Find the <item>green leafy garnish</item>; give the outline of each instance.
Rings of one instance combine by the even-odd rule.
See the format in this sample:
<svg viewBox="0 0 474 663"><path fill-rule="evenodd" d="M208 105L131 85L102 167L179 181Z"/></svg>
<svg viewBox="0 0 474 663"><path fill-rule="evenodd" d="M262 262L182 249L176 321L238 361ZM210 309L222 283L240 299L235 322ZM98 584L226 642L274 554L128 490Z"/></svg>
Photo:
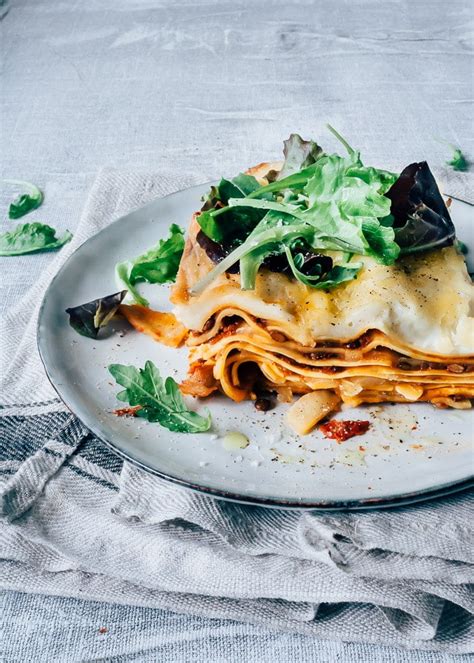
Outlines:
<svg viewBox="0 0 474 663"><path fill-rule="evenodd" d="M60 238L56 237L56 230L47 225L36 222L17 226L13 231L6 232L0 235L0 256L14 256L37 252L54 250L60 248L72 239L72 234L67 230Z"/></svg>
<svg viewBox="0 0 474 663"><path fill-rule="evenodd" d="M96 339L100 329L106 326L116 313L128 290L124 290L108 296L94 300L78 306L66 309L71 327L78 333L83 336Z"/></svg>
<svg viewBox="0 0 474 663"><path fill-rule="evenodd" d="M129 403L133 407L138 406L137 415L146 419L150 422L157 422L171 431L186 433L197 433L209 430L211 423L211 415L202 416L195 412L188 409L179 390L177 383L169 376L164 382L157 367L150 361L146 361L144 369L138 369L133 366L129 366L118 364L112 364L108 368L115 380L126 389L117 394L118 400Z"/></svg>
<svg viewBox="0 0 474 663"><path fill-rule="evenodd" d="M242 289L254 289L257 271L268 256L285 254L294 277L307 285L320 287L316 275L307 275L299 270L294 260L294 254L299 243L303 242L313 251L335 250L373 257L382 264L392 265L401 251L395 240L395 231L386 220L390 217L391 201L384 195L398 178L396 174L363 165L357 152L331 128L347 150L348 157L323 154L317 145L313 163L303 162L303 168L253 191L246 196L228 198L227 206L207 211L207 221L201 227L205 233L211 222L220 228L220 218L230 210L257 211L264 215L245 238L192 289L193 294L199 294L220 274L240 262L241 285ZM362 264L346 266L341 258L331 277L321 281L321 287L331 287L355 278Z"/></svg>
<svg viewBox="0 0 474 663"><path fill-rule="evenodd" d="M156 284L161 284L175 281L184 247L184 231L175 224L171 224L170 233L167 239L161 240L145 253L132 260L116 264L116 275L118 282L127 289L135 302L144 306L149 306L148 301L138 293L135 285L140 282L146 282Z"/></svg>
<svg viewBox="0 0 474 663"><path fill-rule="evenodd" d="M466 158L463 154L461 150L453 145L450 145L453 151L453 155L450 161L446 161L447 165L451 166L455 171L465 172L469 170L470 164Z"/></svg>
<svg viewBox="0 0 474 663"><path fill-rule="evenodd" d="M8 180L2 180L8 184L18 185L27 190L27 192L18 196L9 206L9 219L18 219L40 206L43 201L43 194L37 186L29 182L18 180Z"/></svg>
<svg viewBox="0 0 474 663"><path fill-rule="evenodd" d="M206 236L216 242L231 241L235 235L244 232L250 232L261 219L264 214L253 210L247 210L243 213L239 210L229 213L228 203L230 198L245 198L257 191L261 193L262 187L253 176L242 173L231 180L222 179L217 186L211 187L211 191L206 198L203 210L197 218L198 223ZM211 209L216 206L223 210L218 220L216 213L212 213L206 209Z"/></svg>
<svg viewBox="0 0 474 663"><path fill-rule="evenodd" d="M455 239L455 230L435 180L426 162L409 164L398 176L392 172L364 165L358 152L332 126L326 125L347 151L347 156L325 153L314 141L305 141L295 133L285 142L285 161L280 173L273 170L267 174L267 185L259 187L257 181L249 190L241 186L224 186L225 180L218 186L212 187L198 220L201 228L196 240L216 266L191 288L191 294L198 295L216 278L224 272L240 273L240 288L253 290L260 267L288 275L313 288L330 288L352 280L362 268L363 262L349 264L344 254L368 256L385 265L392 265L400 256L437 249L451 245ZM464 168L467 162L460 152L455 155L458 160L452 167Z"/></svg>

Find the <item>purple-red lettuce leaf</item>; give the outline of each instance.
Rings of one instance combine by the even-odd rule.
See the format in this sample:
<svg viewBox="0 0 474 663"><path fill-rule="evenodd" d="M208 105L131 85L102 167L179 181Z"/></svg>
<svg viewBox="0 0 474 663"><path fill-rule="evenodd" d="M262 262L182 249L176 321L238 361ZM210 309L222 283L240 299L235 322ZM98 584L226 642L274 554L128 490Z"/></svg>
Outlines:
<svg viewBox="0 0 474 663"><path fill-rule="evenodd" d="M123 290L105 297L96 299L81 305L66 309L71 327L78 333L83 336L95 339L98 335L100 328L106 326L116 313L128 290Z"/></svg>
<svg viewBox="0 0 474 663"><path fill-rule="evenodd" d="M313 164L323 155L323 150L315 141L302 139L300 135L292 133L287 140L284 141L284 155L285 159L282 167L275 179L280 180Z"/></svg>
<svg viewBox="0 0 474 663"><path fill-rule="evenodd" d="M392 226L395 232L395 241L400 246L402 255L416 252L445 247L453 244L455 240L455 229L445 203L432 173L427 163L423 161L418 163L412 163L404 169L397 180L385 195L391 200L390 212L393 219Z"/></svg>

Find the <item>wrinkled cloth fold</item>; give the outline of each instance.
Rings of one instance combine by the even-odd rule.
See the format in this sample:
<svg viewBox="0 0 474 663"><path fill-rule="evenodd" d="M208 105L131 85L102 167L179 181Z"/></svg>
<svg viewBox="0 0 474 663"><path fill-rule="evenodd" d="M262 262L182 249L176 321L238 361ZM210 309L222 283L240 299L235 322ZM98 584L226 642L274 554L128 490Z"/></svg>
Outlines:
<svg viewBox="0 0 474 663"><path fill-rule="evenodd" d="M190 176L180 178L105 170L99 173L73 241L56 256L48 272L24 300L10 309L2 323L0 388L4 405L0 411L0 457L2 512L0 527L0 584L5 588L141 606L162 607L182 612L235 619L332 639L379 643L465 654L474 649L473 588L474 574L474 497L466 493L419 505L378 512L325 513L266 509L217 500L167 483L120 459L104 446L62 405L46 379L36 349L36 320L44 289L69 254L86 239L119 216L160 196L207 179ZM459 196L466 185L455 177L449 183Z"/></svg>

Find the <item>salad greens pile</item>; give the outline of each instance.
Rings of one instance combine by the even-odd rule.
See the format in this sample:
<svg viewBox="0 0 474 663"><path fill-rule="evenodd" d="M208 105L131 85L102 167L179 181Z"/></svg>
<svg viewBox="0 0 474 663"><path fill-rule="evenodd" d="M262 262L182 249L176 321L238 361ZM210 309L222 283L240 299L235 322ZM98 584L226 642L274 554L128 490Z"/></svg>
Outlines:
<svg viewBox="0 0 474 663"><path fill-rule="evenodd" d="M401 251L395 240L395 232L390 225L390 201L385 195L397 178L396 174L363 165L359 155L335 130L330 128L347 150L348 156L328 155L313 141L305 141L293 134L285 144L285 164L276 179L265 186L260 186L256 179L246 175L246 188L239 187L239 195L229 195L227 181L221 182L215 195L220 194L221 206L204 211L197 219L202 231L214 242L230 241L231 251L193 289L194 294L198 294L219 275L239 261L242 289L253 289L259 268L267 257L284 254L293 277L309 285L326 289L356 277L362 264L350 262L353 254L371 256L385 264L393 264ZM319 269L304 270L305 252L340 251L340 258L328 272ZM245 225L239 222L243 212L247 212ZM234 211L241 215L236 220ZM249 230L243 238L243 230Z"/></svg>
<svg viewBox="0 0 474 663"><path fill-rule="evenodd" d="M161 240L148 251L134 259L118 263L115 268L117 282L128 290L129 294L138 305L148 306L149 302L139 294L135 286L139 282L157 283L161 284L175 281L181 257L184 247L184 231L175 224L171 224L169 236L166 240Z"/></svg>
<svg viewBox="0 0 474 663"><path fill-rule="evenodd" d="M188 409L176 383L173 378L169 377L163 382L158 369L151 361L146 361L144 369L138 369L133 366L129 366L118 364L112 364L108 368L115 380L126 389L117 394L117 399L128 403L133 407L139 407L136 413L137 416L145 418L150 422L157 422L172 431L187 433L197 433L209 430L211 423L211 417L209 413L204 417L195 412Z"/></svg>
<svg viewBox="0 0 474 663"><path fill-rule="evenodd" d="M421 194L413 198L411 189L399 188L397 195L407 200L406 217L402 220L392 215L393 197L389 195L399 176L391 172L364 165L359 154L333 128L328 127L346 149L347 155L327 154L313 141L305 141L293 133L285 143L285 161L280 172L270 174L270 182L263 186L251 175L240 175L232 180L223 180L211 190L197 219L201 229L197 239L216 266L192 288L192 294L198 295L218 276L227 271L239 269L242 289L254 289L256 276L261 266L291 274L298 280L312 287L328 289L357 277L362 264L353 260L353 256L370 256L382 264L391 265L404 253L432 248L423 243L424 230L420 228L428 216L420 206L420 201L429 211L438 231L437 246L452 242L453 225L440 194L434 207L429 207ZM417 224L416 243L411 242L412 236L406 232L405 225L411 214L415 215L412 226ZM423 169L423 184L438 189L428 166L422 162L427 167ZM336 256L328 266L326 251L337 251ZM419 181L412 177L411 188L418 188Z"/></svg>

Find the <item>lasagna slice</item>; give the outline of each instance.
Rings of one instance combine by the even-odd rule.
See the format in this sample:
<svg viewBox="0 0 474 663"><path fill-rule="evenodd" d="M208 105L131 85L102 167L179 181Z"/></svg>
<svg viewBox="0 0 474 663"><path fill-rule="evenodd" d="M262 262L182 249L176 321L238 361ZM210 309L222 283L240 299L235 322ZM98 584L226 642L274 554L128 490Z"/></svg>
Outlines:
<svg viewBox="0 0 474 663"><path fill-rule="evenodd" d="M234 265L209 280L209 276L226 256L219 244L205 236L199 222L200 212L193 216L172 297L176 316L187 331L185 344L189 347L189 375L181 386L183 393L204 398L218 390L235 401L257 400L266 392L276 392L282 400L290 401L293 395L324 392L351 406L367 403L427 401L439 407L468 408L474 395L474 339L472 286L463 257L451 240L443 246L403 255L385 264L372 255L355 256L358 266L357 278L345 279L335 287L317 287L298 279L287 269L277 267L268 260L259 265L252 289L242 289L241 276ZM262 185L272 182L281 164L262 164L248 172ZM327 249L318 258L337 262L337 251ZM419 229L407 223L403 229L415 236ZM417 217L412 212L409 223Z"/></svg>

